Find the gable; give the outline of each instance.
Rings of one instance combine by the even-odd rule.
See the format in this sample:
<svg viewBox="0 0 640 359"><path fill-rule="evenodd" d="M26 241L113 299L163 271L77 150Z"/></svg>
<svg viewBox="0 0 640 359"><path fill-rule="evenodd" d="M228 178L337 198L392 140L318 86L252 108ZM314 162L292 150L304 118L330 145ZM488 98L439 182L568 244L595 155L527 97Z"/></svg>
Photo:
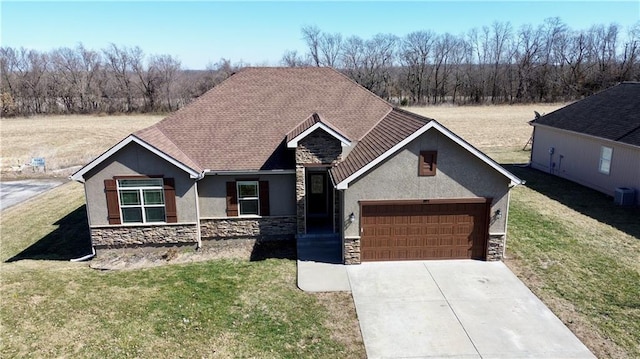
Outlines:
<svg viewBox="0 0 640 359"><path fill-rule="evenodd" d="M623 143L640 146L640 83L625 82L562 108L531 121L533 126L542 125Z"/></svg>
<svg viewBox="0 0 640 359"><path fill-rule="evenodd" d="M395 109L387 116L358 143L345 160L330 170L331 175L337 189L347 189L349 184L365 174L380 163L393 156L399 151L428 131L436 131L457 145L501 175L509 179L512 185L517 185L523 182L476 148L437 122L399 109Z"/></svg>
<svg viewBox="0 0 640 359"><path fill-rule="evenodd" d="M192 178L197 178L201 175L197 170L189 167L153 146L133 135L130 135L86 165L69 177L74 181L85 182L85 175L90 175L90 172L102 165L114 157L120 156L129 157L127 154L131 148L138 146L153 154L161 159L169 165L172 165L187 173Z"/></svg>

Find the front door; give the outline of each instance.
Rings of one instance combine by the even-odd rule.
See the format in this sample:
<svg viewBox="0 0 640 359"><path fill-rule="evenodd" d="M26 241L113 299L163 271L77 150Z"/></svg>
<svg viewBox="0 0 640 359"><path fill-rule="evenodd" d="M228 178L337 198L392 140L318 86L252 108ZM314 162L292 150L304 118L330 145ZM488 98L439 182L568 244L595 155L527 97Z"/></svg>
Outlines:
<svg viewBox="0 0 640 359"><path fill-rule="evenodd" d="M333 188L330 184L328 174L326 167L321 169L312 169L307 171L306 182L306 214L307 230L312 232L323 231L333 231L332 215L333 207L332 208Z"/></svg>
<svg viewBox="0 0 640 359"><path fill-rule="evenodd" d="M312 218L315 217L324 217L328 216L328 206L327 173L323 171L323 172L308 172L307 191L307 203L308 207L307 215Z"/></svg>

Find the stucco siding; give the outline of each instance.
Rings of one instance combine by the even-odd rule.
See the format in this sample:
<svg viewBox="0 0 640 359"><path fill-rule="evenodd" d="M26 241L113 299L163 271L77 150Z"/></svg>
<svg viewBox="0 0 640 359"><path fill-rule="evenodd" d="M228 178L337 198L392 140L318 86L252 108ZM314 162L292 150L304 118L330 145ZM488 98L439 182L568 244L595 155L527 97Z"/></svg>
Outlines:
<svg viewBox="0 0 640 359"><path fill-rule="evenodd" d="M531 156L531 166L536 169L556 175L581 184L612 196L615 194L615 189L619 187L627 187L636 189L636 201L640 206L640 153L640 148L633 146L543 126L536 126L534 143ZM611 164L609 174L604 174L599 171L601 149L602 145L613 149ZM554 148L553 154L550 154L550 148Z"/></svg>
<svg viewBox="0 0 640 359"><path fill-rule="evenodd" d="M240 176L234 176L218 175L206 176L198 182L198 188L200 208L200 214L202 218L217 218L226 217L226 182L241 180L245 178L256 179L269 182L269 190L270 216L296 216L295 188L295 174L268 174L270 175L250 176L252 175Z"/></svg>
<svg viewBox="0 0 640 359"><path fill-rule="evenodd" d="M344 192L344 210L343 215L345 223L352 212L356 220L345 228L345 237L359 236L359 200L431 199L489 197L493 198L491 213L501 210L504 215L499 219L491 218L490 233L503 233L505 229L505 222L508 203L509 180L488 165L436 130L429 130L388 159L384 161L350 184ZM437 151L437 170L435 176L423 177L418 176L419 151Z"/></svg>
<svg viewBox="0 0 640 359"><path fill-rule="evenodd" d="M191 179L187 173L135 143L130 143L112 156L85 174L85 189L89 222L89 226L99 226L108 225L108 217L104 183L104 179L111 179L115 176L140 175L161 175L168 178L173 178L175 182L177 217L179 223L193 223L197 222L195 199L194 179Z"/></svg>

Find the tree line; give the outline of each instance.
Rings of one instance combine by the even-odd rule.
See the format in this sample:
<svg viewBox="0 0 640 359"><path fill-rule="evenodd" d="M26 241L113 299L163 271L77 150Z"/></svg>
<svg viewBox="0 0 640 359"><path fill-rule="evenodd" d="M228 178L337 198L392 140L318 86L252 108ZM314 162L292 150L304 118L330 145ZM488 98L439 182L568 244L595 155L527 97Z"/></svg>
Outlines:
<svg viewBox="0 0 640 359"><path fill-rule="evenodd" d="M368 39L355 36L344 37L339 33L327 33L315 26L302 27L302 34L307 46L307 52L301 55L294 51L286 51L281 60L286 66L330 66L340 69L355 81L381 97L404 104L434 104L446 102L464 104L549 102L574 100L601 90L623 81L640 81L640 21L626 30L615 24L604 25L599 24L583 30L572 30L558 18L547 18L539 26L525 25L516 29L508 22L494 22L489 26L474 28L458 36L448 33L440 34L427 30L413 32L401 37L391 34L378 34Z"/></svg>
<svg viewBox="0 0 640 359"><path fill-rule="evenodd" d="M334 67L377 95L400 105L510 103L549 102L574 100L604 89L622 81L640 81L640 21L626 30L615 24L597 24L582 30L572 30L558 18L549 18L539 25L525 25L515 30L509 22L497 22L456 35L423 30L410 33L401 37L391 34L377 34L368 39L325 32L315 26L305 26L300 31L306 45L306 52L286 51L281 58L281 66L325 66ZM2 116L60 113L104 113L169 112L180 108L246 65L223 59L203 70L184 70L178 57L168 55L145 55L141 48L112 45L95 51L80 44L73 48L61 48L46 52L20 48L0 47L0 98L2 102Z"/></svg>

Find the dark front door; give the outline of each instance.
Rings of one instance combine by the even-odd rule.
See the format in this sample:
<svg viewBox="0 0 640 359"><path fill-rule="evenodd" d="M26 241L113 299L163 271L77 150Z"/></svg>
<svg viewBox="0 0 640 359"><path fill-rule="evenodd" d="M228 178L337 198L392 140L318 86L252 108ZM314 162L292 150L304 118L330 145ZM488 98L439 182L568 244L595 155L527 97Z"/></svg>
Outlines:
<svg viewBox="0 0 640 359"><path fill-rule="evenodd" d="M327 177L327 173L323 171L324 172L309 172L307 179L307 215L311 218L317 218L328 217L328 198Z"/></svg>
<svg viewBox="0 0 640 359"><path fill-rule="evenodd" d="M329 182L330 180L326 168L314 169L308 170L306 177L306 223L308 232L333 232L333 188Z"/></svg>

